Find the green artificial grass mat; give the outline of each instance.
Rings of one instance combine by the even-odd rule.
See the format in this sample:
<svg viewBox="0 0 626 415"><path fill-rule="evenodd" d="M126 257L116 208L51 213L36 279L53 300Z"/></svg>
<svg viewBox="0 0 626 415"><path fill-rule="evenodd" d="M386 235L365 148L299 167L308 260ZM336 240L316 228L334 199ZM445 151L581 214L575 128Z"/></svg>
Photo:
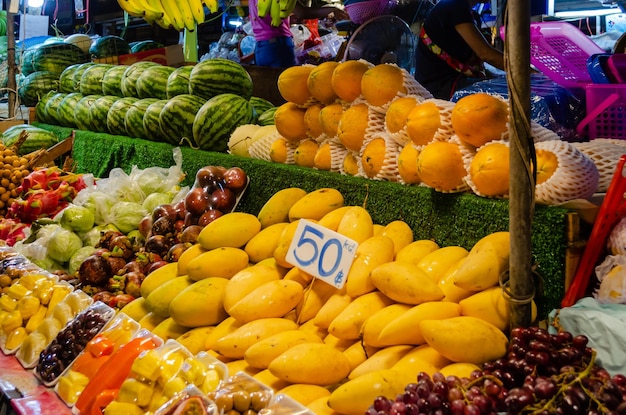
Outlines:
<svg viewBox="0 0 626 415"><path fill-rule="evenodd" d="M509 205L507 200L480 197L470 193L440 193L429 188L348 176L336 173L239 157L223 153L209 152L181 146L183 158L182 167L186 175L182 185L191 186L199 169L208 165L244 168L250 179L250 183L236 210L257 214L265 202L278 190L289 187L299 187L308 191L326 187L336 188L344 195L346 205L358 205L366 207L375 223L383 225L395 220L404 220L413 230L415 239L432 239L442 247L456 245L469 249L481 238L493 232L509 229ZM154 166L169 167L174 164L172 148L169 144L87 131L76 130L73 152L77 173L90 173L97 177L107 177L112 168L120 167L128 173L134 165L142 169ZM540 290L536 300L540 318L545 318L552 309L559 308L564 295L568 221L569 210L554 206L536 205L532 226L531 243L536 270L541 278ZM72 129L45 124L36 124L40 127L54 132L62 138L69 136Z"/></svg>

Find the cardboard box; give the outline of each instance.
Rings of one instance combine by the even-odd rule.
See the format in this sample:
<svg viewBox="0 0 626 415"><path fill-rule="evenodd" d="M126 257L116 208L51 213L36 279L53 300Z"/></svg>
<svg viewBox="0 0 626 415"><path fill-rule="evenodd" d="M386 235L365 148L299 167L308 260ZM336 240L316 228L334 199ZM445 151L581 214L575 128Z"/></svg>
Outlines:
<svg viewBox="0 0 626 415"><path fill-rule="evenodd" d="M129 65L139 61L150 61L169 66L178 66L184 63L182 44L178 44L137 53L118 56L118 63L124 65Z"/></svg>

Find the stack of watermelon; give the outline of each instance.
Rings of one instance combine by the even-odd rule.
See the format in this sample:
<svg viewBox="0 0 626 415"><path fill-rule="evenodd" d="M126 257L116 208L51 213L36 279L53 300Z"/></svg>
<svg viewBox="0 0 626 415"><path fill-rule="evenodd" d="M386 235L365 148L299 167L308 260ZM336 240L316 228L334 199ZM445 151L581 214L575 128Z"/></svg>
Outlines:
<svg viewBox="0 0 626 415"><path fill-rule="evenodd" d="M44 95L36 106L36 115L41 122L104 133L123 135L213 151L226 152L228 139L237 126L254 122L262 112L275 107L272 103L258 97L252 97L252 80L248 72L238 63L227 59L215 58L202 61L195 65L175 68L148 61L142 61L127 65L117 65L90 62L67 66L58 77L58 90Z"/></svg>

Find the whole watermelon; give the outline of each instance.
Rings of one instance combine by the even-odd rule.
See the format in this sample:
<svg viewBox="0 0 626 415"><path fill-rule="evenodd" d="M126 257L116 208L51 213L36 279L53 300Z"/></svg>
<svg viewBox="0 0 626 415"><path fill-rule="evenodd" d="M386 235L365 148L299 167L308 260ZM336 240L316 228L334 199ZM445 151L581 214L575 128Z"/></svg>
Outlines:
<svg viewBox="0 0 626 415"><path fill-rule="evenodd" d="M115 65L109 64L99 63L86 68L82 74L79 87L79 92L84 95L103 94L103 89L102 85L104 76L107 71Z"/></svg>
<svg viewBox="0 0 626 415"><path fill-rule="evenodd" d="M16 54L16 62L20 67L21 73L26 76L36 71L34 64L34 58L36 51L41 45L39 44L30 47L25 50L22 54Z"/></svg>
<svg viewBox="0 0 626 415"><path fill-rule="evenodd" d="M257 120L257 124L261 125L262 126L273 125L275 124L274 117L277 107L273 107L273 108L268 109L258 116Z"/></svg>
<svg viewBox="0 0 626 415"><path fill-rule="evenodd" d="M152 40L144 40L142 41L134 42L130 45L131 53L137 53L164 47L164 45L160 42Z"/></svg>
<svg viewBox="0 0 626 415"><path fill-rule="evenodd" d="M61 104L62 100L69 94L63 93L56 93L47 100L44 110L49 124L61 125L61 123L57 109Z"/></svg>
<svg viewBox="0 0 626 415"><path fill-rule="evenodd" d="M253 108L248 100L240 96L230 93L220 94L208 100L200 109L197 113L193 125L193 136L197 146L203 150L221 152L225 152L228 147L228 141L233 131L240 125L252 123L254 116Z"/></svg>
<svg viewBox="0 0 626 415"><path fill-rule="evenodd" d="M187 66L181 66L175 69L169 76L167 82L166 90L167 98L171 98L177 95L185 94L189 94L189 79L193 66L185 65Z"/></svg>
<svg viewBox="0 0 626 415"><path fill-rule="evenodd" d="M159 100L155 98L145 98L143 99L139 99L132 104L128 109L125 115L125 119L124 123L128 137L145 138L145 130L143 124L144 113L149 105Z"/></svg>
<svg viewBox="0 0 626 415"><path fill-rule="evenodd" d="M141 74L146 68L159 65L161 65L157 63L148 61L141 61L131 64L124 72L121 81L121 87L122 95L125 96L139 97L136 87L137 80Z"/></svg>
<svg viewBox="0 0 626 415"><path fill-rule="evenodd" d="M80 92L74 90L74 83L73 78L76 71L82 64L74 64L69 66L63 70L59 77L59 92L71 93L72 92Z"/></svg>
<svg viewBox="0 0 626 415"><path fill-rule="evenodd" d="M44 123L49 123L49 118L45 110L45 107L49 99L54 95L59 92L53 90L45 93L37 103L35 107L35 118L37 122Z"/></svg>
<svg viewBox="0 0 626 415"><path fill-rule="evenodd" d="M130 47L127 41L118 36L112 35L106 35L95 40L91 45L88 51L93 59L99 59L110 58L131 53Z"/></svg>
<svg viewBox="0 0 626 415"><path fill-rule="evenodd" d="M109 133L107 122L108 111L113 104L120 98L116 96L108 95L106 96L102 96L95 100L89 109L89 119L90 131L105 133Z"/></svg>
<svg viewBox="0 0 626 415"><path fill-rule="evenodd" d="M173 67L161 65L156 65L145 68L136 80L136 87L138 98L146 98L167 99L167 84L169 75L175 70Z"/></svg>
<svg viewBox="0 0 626 415"><path fill-rule="evenodd" d="M139 98L131 97L122 97L115 102L109 109L107 116L107 126L110 134L127 136L125 124L125 117L126 113L130 107Z"/></svg>
<svg viewBox="0 0 626 415"><path fill-rule="evenodd" d="M76 127L74 113L76 105L83 97L82 93L74 92L69 93L62 99L57 108L57 118L58 123L62 126L73 128Z"/></svg>
<svg viewBox="0 0 626 415"><path fill-rule="evenodd" d="M224 58L214 58L204 60L194 65L189 77L189 93L208 99L223 93L230 93L241 96L247 100L252 96L253 84L252 79L250 75L241 64Z"/></svg>
<svg viewBox="0 0 626 415"><path fill-rule="evenodd" d="M54 133L44 129L28 124L21 124L10 127L2 133L2 142L6 147L13 145L19 138L20 134L24 131L28 132L28 136L18 150L18 155L24 155L40 149L47 149L59 142L59 137Z"/></svg>
<svg viewBox="0 0 626 415"><path fill-rule="evenodd" d="M43 71L37 71L27 75L19 85L18 90L18 94L21 104L27 106L35 106L41 97L48 92L53 90L58 91L59 83L59 75L51 72Z"/></svg>
<svg viewBox="0 0 626 415"><path fill-rule="evenodd" d="M168 102L167 98L163 100L158 100L147 107L144 113L143 120L143 124L145 135L145 139L153 141L160 141L158 142L167 141L161 129L160 124L160 114L164 105Z"/></svg>
<svg viewBox="0 0 626 415"><path fill-rule="evenodd" d="M40 45L35 51L32 60L33 67L35 71L46 71L58 74L62 73L65 68L74 64L87 62L90 60L88 55L83 52L79 47L73 44L61 41L58 42Z"/></svg>
<svg viewBox="0 0 626 415"><path fill-rule="evenodd" d="M276 106L271 102L263 98L255 96L252 96L249 100L253 107L255 111L257 117L261 115L262 113L271 108L273 108Z"/></svg>
<svg viewBox="0 0 626 415"><path fill-rule="evenodd" d="M206 101L206 100L196 95L188 94L181 94L169 99L162 109L159 118L159 124L167 142L173 145L181 145L181 141L184 142L182 138L186 139L191 147L195 147L196 143L193 139L193 127L195 118L198 111Z"/></svg>
<svg viewBox="0 0 626 415"><path fill-rule="evenodd" d="M95 103L98 98L102 97L101 93L97 95L94 94L85 96L77 102L74 113L75 121L77 128L81 130L92 131L91 128L89 113L90 109Z"/></svg>
<svg viewBox="0 0 626 415"><path fill-rule="evenodd" d="M80 64L73 72L72 80L73 86L73 90L69 92L80 92L80 85L83 73L89 68L94 65L96 64L92 62L88 62L86 63Z"/></svg>
<svg viewBox="0 0 626 415"><path fill-rule="evenodd" d="M106 71L102 79L102 93L105 95L113 95L122 97L123 95L121 89L121 82L123 75L125 71L128 67L128 65L114 65Z"/></svg>

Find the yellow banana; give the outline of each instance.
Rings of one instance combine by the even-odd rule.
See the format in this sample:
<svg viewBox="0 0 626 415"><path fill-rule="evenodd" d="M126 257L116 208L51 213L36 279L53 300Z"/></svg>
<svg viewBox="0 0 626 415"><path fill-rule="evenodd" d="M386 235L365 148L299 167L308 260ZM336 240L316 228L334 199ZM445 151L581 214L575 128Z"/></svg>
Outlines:
<svg viewBox="0 0 626 415"><path fill-rule="evenodd" d="M280 3L280 15L281 19L283 19L289 17L293 11L295 7L297 0L281 0Z"/></svg>
<svg viewBox="0 0 626 415"><path fill-rule="evenodd" d="M195 21L198 24L204 23L205 19L204 7L202 1L200 0L187 0L192 14Z"/></svg>
<svg viewBox="0 0 626 415"><path fill-rule="evenodd" d="M130 15L136 17L143 17L143 13L144 11L138 7L135 3L130 0L118 0L118 3L122 9Z"/></svg>
<svg viewBox="0 0 626 415"><path fill-rule="evenodd" d="M271 15L271 26L276 27L280 26L282 19L280 16L280 0L271 0L270 17Z"/></svg>
<svg viewBox="0 0 626 415"><path fill-rule="evenodd" d="M185 28L184 20L178 7L175 3L170 0L160 0L164 13L164 15L168 17L171 21L172 27L179 31Z"/></svg>
<svg viewBox="0 0 626 415"><path fill-rule="evenodd" d="M152 25L153 24L163 17L163 13L159 11L154 11L146 10L143 17L146 22Z"/></svg>
<svg viewBox="0 0 626 415"><path fill-rule="evenodd" d="M185 29L189 31L194 31L196 28L196 22L189 3L185 0L179 0L176 7L177 7L182 17Z"/></svg>
<svg viewBox="0 0 626 415"><path fill-rule="evenodd" d="M262 18L266 16L270 11L272 3L272 0L259 0L257 4L258 15Z"/></svg>
<svg viewBox="0 0 626 415"><path fill-rule="evenodd" d="M210 11L212 13L216 13L219 9L219 5L217 0L202 0L203 5L207 7Z"/></svg>

